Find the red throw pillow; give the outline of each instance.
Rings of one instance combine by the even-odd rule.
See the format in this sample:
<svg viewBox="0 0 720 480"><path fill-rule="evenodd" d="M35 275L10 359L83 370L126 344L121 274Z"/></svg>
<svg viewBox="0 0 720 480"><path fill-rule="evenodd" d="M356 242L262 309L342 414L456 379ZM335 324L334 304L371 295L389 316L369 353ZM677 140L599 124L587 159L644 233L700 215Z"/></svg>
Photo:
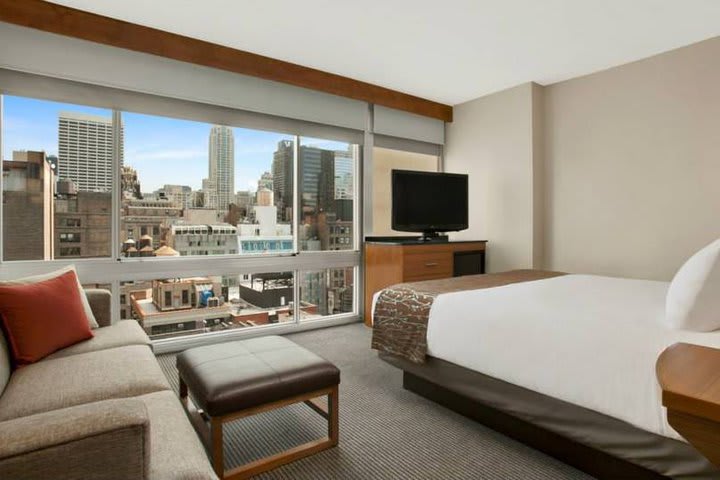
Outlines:
<svg viewBox="0 0 720 480"><path fill-rule="evenodd" d="M76 275L73 270L54 278L31 284L7 286L0 286L0 313L13 358L17 366L33 363L58 350L93 337L80 297Z"/></svg>

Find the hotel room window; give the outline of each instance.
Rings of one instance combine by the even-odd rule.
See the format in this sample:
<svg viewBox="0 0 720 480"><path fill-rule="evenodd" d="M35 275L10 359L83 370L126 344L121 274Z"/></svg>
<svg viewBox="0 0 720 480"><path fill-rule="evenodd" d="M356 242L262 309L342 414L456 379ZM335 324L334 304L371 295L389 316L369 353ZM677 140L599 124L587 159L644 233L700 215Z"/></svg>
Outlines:
<svg viewBox="0 0 720 480"><path fill-rule="evenodd" d="M378 236L408 235L408 232L398 232L391 229L392 196L391 185L391 173L393 169L404 170L427 171L433 172L438 171L439 163L439 156L385 148L374 147L373 154L372 171L368 172L367 181L372 181L372 197L369 204L372 209L372 228L371 235Z"/></svg>
<svg viewBox="0 0 720 480"><path fill-rule="evenodd" d="M122 299L121 312L122 318L136 319L152 339L169 338L204 333L247 328L255 326L290 322L294 321L293 305L294 279L293 272L270 272L244 275L229 275L187 276L176 278L161 278L143 281L122 282L120 288ZM303 300L300 305L301 310L311 311L317 309L316 305Z"/></svg>
<svg viewBox="0 0 720 480"><path fill-rule="evenodd" d="M357 145L341 142L301 137L299 144L298 158L299 184L301 202L299 234L299 249L309 251L354 250L353 234L355 226L354 209L354 194L356 189L355 168L359 150Z"/></svg>
<svg viewBox="0 0 720 480"><path fill-rule="evenodd" d="M15 96L5 95L3 99L2 145L3 187L3 261L109 257L111 253L111 208L113 129L111 110ZM77 246L66 248L59 245L68 242L80 242Z"/></svg>
<svg viewBox="0 0 720 480"><path fill-rule="evenodd" d="M122 112L125 146L121 178L121 248L123 257L253 254L277 254L293 252L292 208L293 204L293 136L282 134L150 115ZM285 250L249 249L248 245L258 240L287 240ZM222 248L197 250L190 247L208 245ZM139 232L139 238L127 236L132 232Z"/></svg>
<svg viewBox="0 0 720 480"><path fill-rule="evenodd" d="M300 293L301 304L300 315L300 321L306 321L328 316L354 312L354 293L355 271L354 267L343 267L311 271L303 271L299 273Z"/></svg>

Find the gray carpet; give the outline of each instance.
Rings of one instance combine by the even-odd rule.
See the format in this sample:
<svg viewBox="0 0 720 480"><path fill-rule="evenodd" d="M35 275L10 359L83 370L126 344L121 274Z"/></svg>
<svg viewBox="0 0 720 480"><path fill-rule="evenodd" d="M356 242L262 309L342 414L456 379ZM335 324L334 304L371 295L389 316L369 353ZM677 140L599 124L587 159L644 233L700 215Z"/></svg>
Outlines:
<svg viewBox="0 0 720 480"><path fill-rule="evenodd" d="M587 475L423 398L402 389L402 376L399 370L378 359L376 353L369 348L370 330L360 323L289 335L290 339L335 363L341 369L340 402L340 443L338 447L290 464L258 477L262 479L414 479L590 479ZM300 404L235 422L225 429L226 469L323 436L326 432L325 420L304 405ZM162 367L176 391L178 386L174 354L158 356Z"/></svg>

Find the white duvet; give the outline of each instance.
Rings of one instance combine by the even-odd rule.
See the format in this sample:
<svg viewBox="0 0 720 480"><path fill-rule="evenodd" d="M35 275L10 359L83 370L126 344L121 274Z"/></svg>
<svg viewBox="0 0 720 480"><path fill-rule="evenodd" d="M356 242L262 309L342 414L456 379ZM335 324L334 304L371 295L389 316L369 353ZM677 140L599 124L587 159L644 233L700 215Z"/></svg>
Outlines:
<svg viewBox="0 0 720 480"><path fill-rule="evenodd" d="M560 277L479 290L442 294L437 297L431 309L428 327L428 354L433 356L514 384L621 419L642 429L676 439L681 437L667 424L655 373L655 362L661 351L672 343L680 341L720 347L720 332L700 333L670 330L661 324L668 283L585 275L569 275Z"/></svg>

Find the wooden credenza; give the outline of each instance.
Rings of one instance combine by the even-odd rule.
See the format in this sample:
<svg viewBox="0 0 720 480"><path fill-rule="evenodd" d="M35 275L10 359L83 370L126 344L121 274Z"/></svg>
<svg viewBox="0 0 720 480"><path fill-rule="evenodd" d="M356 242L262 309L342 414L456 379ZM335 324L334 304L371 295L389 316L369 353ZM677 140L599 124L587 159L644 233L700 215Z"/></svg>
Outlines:
<svg viewBox="0 0 720 480"><path fill-rule="evenodd" d="M485 273L485 259L486 241L465 241L434 243L423 243L415 241L367 241L365 245L365 286L364 301L366 326L371 324L372 296L378 291L393 284L416 281L439 279L466 274Z"/></svg>

